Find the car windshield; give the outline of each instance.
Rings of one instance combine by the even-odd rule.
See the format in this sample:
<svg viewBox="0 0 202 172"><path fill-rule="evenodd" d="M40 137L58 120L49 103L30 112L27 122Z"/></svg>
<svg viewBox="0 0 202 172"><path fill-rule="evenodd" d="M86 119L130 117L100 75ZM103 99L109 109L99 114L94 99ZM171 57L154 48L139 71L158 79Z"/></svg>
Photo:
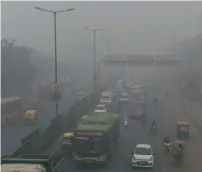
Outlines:
<svg viewBox="0 0 202 172"><path fill-rule="evenodd" d="M101 99L106 100L110 99L109 98L109 96L103 95L102 94Z"/></svg>
<svg viewBox="0 0 202 172"><path fill-rule="evenodd" d="M97 106L95 110L105 110L105 107L103 106Z"/></svg>
<svg viewBox="0 0 202 172"><path fill-rule="evenodd" d="M76 93L76 97L82 97L84 95L81 93Z"/></svg>
<svg viewBox="0 0 202 172"><path fill-rule="evenodd" d="M152 153L151 148L137 147L135 150L135 154L142 155L151 155Z"/></svg>

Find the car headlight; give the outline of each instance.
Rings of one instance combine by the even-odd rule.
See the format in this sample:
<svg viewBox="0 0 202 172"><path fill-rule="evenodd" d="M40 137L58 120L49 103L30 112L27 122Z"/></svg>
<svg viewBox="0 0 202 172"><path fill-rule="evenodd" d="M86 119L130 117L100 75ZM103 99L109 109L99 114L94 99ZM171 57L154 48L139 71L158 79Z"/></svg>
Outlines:
<svg viewBox="0 0 202 172"><path fill-rule="evenodd" d="M106 158L106 154L101 154L103 155L100 155L98 159L101 160L105 160Z"/></svg>
<svg viewBox="0 0 202 172"><path fill-rule="evenodd" d="M132 158L132 160L136 161L137 159L137 157L136 159L134 155Z"/></svg>
<svg viewBox="0 0 202 172"><path fill-rule="evenodd" d="M152 157L148 160L151 161L152 161L153 157Z"/></svg>

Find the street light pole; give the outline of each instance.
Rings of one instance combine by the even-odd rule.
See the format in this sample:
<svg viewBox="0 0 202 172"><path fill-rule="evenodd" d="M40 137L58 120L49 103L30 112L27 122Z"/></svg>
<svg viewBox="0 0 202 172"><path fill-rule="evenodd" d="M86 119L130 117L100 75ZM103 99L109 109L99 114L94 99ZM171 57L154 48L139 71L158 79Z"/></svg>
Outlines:
<svg viewBox="0 0 202 172"><path fill-rule="evenodd" d="M93 31L94 39L94 71L93 75L94 87L94 93L96 93L97 89L97 79L96 64L96 32L101 30L105 30L105 28L95 29L93 29L85 27L83 28L87 30Z"/></svg>
<svg viewBox="0 0 202 172"><path fill-rule="evenodd" d="M49 12L53 14L54 18L54 48L55 64L55 84L57 87L58 81L58 77L57 62L57 32L56 28L57 30L56 26L57 22L56 24L56 14L60 13L74 10L74 8L67 9L63 10L51 11L53 10L47 10L39 7L35 7L35 9L42 11ZM56 98L55 101L55 114L57 117L58 113L58 98Z"/></svg>
<svg viewBox="0 0 202 172"><path fill-rule="evenodd" d="M94 75L93 73L94 77L93 75L94 83L94 93L96 93L97 87L97 78L96 65L96 32L94 29L93 33L94 31Z"/></svg>
<svg viewBox="0 0 202 172"><path fill-rule="evenodd" d="M56 14L58 13L54 12L53 11L54 19L54 41L55 47L54 45L55 49L55 83L57 86L58 82L58 78L57 80L58 76L57 63L57 32L56 28L57 30L56 23ZM57 117L58 113L58 98L56 98L55 101L55 114Z"/></svg>

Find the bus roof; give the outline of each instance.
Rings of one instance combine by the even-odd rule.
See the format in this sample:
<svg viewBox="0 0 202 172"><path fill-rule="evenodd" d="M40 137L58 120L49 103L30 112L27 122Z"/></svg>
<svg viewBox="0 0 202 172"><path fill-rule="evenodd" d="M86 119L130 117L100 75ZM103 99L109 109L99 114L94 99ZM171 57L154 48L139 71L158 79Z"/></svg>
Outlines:
<svg viewBox="0 0 202 172"><path fill-rule="evenodd" d="M3 104L10 103L19 99L21 99L21 97L7 97L5 98L1 98L1 104Z"/></svg>
<svg viewBox="0 0 202 172"><path fill-rule="evenodd" d="M98 114L93 112L92 115L91 115L87 118L87 122L88 124L97 123L101 124L110 125L112 124L117 120L118 116L117 114L108 112L105 112L101 114Z"/></svg>
<svg viewBox="0 0 202 172"><path fill-rule="evenodd" d="M109 125L101 124L82 124L84 125L80 125L76 130L76 132L93 132L91 131L100 132L105 132L111 127Z"/></svg>
<svg viewBox="0 0 202 172"><path fill-rule="evenodd" d="M86 118L84 123L83 124L78 126L76 130L77 131L104 131L102 130L106 131L115 123L118 118L118 115L114 113L105 112L101 114L93 113Z"/></svg>

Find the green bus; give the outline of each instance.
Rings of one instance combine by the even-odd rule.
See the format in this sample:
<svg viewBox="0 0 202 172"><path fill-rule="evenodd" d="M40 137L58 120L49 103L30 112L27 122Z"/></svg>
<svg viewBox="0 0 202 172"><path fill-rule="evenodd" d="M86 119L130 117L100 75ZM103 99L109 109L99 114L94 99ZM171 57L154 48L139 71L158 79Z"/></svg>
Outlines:
<svg viewBox="0 0 202 172"><path fill-rule="evenodd" d="M113 154L113 153L117 151L118 140L120 136L119 118L117 114L107 112L105 113L97 114L93 114L89 116L85 119L85 123L84 123L76 128L75 134L72 144L73 142L73 159L78 162L81 163L107 163L110 159Z"/></svg>

